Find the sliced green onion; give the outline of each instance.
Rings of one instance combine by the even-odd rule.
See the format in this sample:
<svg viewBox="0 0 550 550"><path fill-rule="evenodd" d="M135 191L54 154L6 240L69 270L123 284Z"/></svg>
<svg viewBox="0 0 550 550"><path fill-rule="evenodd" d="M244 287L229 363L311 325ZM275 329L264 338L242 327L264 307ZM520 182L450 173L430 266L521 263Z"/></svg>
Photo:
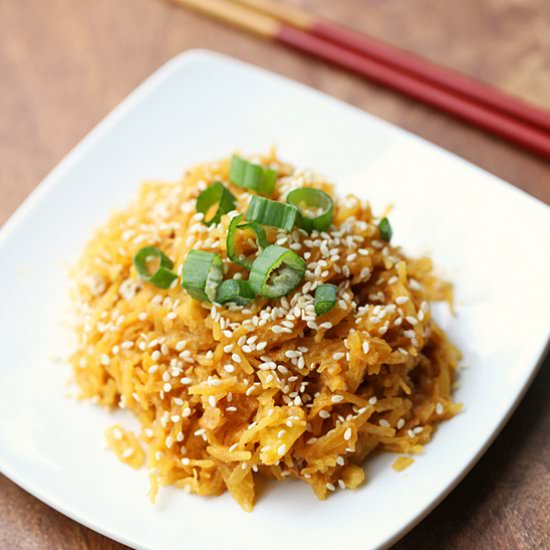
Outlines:
<svg viewBox="0 0 550 550"><path fill-rule="evenodd" d="M331 225L333 218L333 203L332 199L328 194L321 190L307 187L303 187L294 190L289 193L286 201L299 209L297 223L299 227L309 232L313 230L326 231ZM312 215L307 211L314 208L319 212Z"/></svg>
<svg viewBox="0 0 550 550"><path fill-rule="evenodd" d="M381 236L384 241L389 242L391 239L393 232L389 219L387 217L383 217L385 218L382 218L378 225L378 228Z"/></svg>
<svg viewBox="0 0 550 550"><path fill-rule="evenodd" d="M191 250L188 254L182 267L181 272L182 287L186 289L190 296L197 300L214 302L216 295L216 291L223 278L223 264L220 255L215 253L196 250Z"/></svg>
<svg viewBox="0 0 550 550"><path fill-rule="evenodd" d="M256 222L260 224L276 227L288 232L292 231L296 221L298 210L295 206L257 196L253 196L246 213L245 218L248 221Z"/></svg>
<svg viewBox="0 0 550 550"><path fill-rule="evenodd" d="M266 168L243 159L236 155L231 158L229 180L236 185L247 189L252 190L264 195L271 195L275 188L275 184L278 176L277 171L270 168Z"/></svg>
<svg viewBox="0 0 550 550"><path fill-rule="evenodd" d="M248 281L240 279L229 279L224 281L218 286L216 294L216 302L220 304L224 304L228 302L232 302L238 305L244 305L248 304L254 300L255 295L250 286Z"/></svg>
<svg viewBox="0 0 550 550"><path fill-rule="evenodd" d="M277 245L270 245L256 258L252 265L251 272L249 278L250 286L255 293L270 298L275 298L286 295L298 285L302 279L304 275L306 267L304 260L293 251Z"/></svg>
<svg viewBox="0 0 550 550"><path fill-rule="evenodd" d="M204 190L198 197L196 201L196 210L204 215L203 222L206 226L219 223L222 216L235 208L235 197L221 182L216 181ZM206 218L216 204L219 205L210 218Z"/></svg>
<svg viewBox="0 0 550 550"><path fill-rule="evenodd" d="M141 279L163 289L167 289L177 277L175 273L171 271L173 264L172 260L165 255L161 250L153 246L148 246L140 249L134 257L133 261L136 268ZM159 259L159 268L152 274L147 266L148 261L154 259Z"/></svg>
<svg viewBox="0 0 550 550"><path fill-rule="evenodd" d="M265 249L269 244L264 230L259 224L255 222L240 223L244 216L241 214L232 219L229 226L226 241L227 256L234 262L250 270L251 261L247 261L243 255L238 253L237 248L236 236L239 230L251 230L255 233L257 245L259 249Z"/></svg>
<svg viewBox="0 0 550 550"><path fill-rule="evenodd" d="M335 306L337 299L337 287L332 284L321 284L315 289L314 303L315 311L317 316L321 316L331 310Z"/></svg>

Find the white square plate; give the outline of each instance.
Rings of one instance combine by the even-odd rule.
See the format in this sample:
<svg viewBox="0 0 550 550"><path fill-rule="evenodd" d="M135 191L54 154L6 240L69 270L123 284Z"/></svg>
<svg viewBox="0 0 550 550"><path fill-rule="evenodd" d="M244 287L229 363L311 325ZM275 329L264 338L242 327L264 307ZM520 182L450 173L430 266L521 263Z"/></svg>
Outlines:
<svg viewBox="0 0 550 550"><path fill-rule="evenodd" d="M181 548L258 550L360 548L365 549L385 547L411 528L453 488L493 440L532 379L547 344L550 324L550 209L487 173L418 138L355 109L298 84L222 56L192 51L169 62L120 105L49 175L0 232L0 327L2 355L0 366L0 470L42 500L80 522L129 545L160 550ZM69 350L63 325L67 291L66 266L75 259L94 228L112 209L124 206L145 178L177 178L186 166L230 154L236 148L248 153L264 151L276 143L281 157L300 166L314 168L335 180L341 193L354 192L370 199L378 211L392 202L395 240L412 253L429 252L444 275L455 281L459 313L454 319L442 309L438 318L464 353L466 366L456 398L466 404L464 413L441 426L427 450L407 471L397 474L390 467L395 455L378 456L366 464L368 483L358 491L340 491L321 503L306 485L294 482L271 484L262 494L253 513L245 514L229 496L206 499L171 489L162 490L158 506L148 504L146 473L129 469L102 448L104 429L113 422L113 415L88 404L80 404L64 396L68 371L51 357Z"/></svg>

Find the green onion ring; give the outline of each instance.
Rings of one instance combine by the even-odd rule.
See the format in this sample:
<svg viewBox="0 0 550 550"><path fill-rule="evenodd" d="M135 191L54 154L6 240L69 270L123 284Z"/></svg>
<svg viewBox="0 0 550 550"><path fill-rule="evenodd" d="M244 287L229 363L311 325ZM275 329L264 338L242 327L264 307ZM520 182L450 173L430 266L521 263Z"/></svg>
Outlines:
<svg viewBox="0 0 550 550"><path fill-rule="evenodd" d="M181 283L190 296L196 300L214 302L216 295L216 291L223 278L223 263L220 255L215 253L197 250L191 250L187 256L181 270Z"/></svg>
<svg viewBox="0 0 550 550"><path fill-rule="evenodd" d="M255 295L250 286L248 281L240 279L227 279L218 286L216 296L216 303L223 304L230 302L240 305L245 305L250 303L254 300Z"/></svg>
<svg viewBox="0 0 550 550"><path fill-rule="evenodd" d="M333 201L330 195L319 189L303 187L291 191L287 196L287 202L298 208L298 214L297 223L299 227L310 233L314 230L325 231L330 228L333 218ZM303 203L309 208L318 208L323 209L319 215L312 217L306 216L301 207Z"/></svg>
<svg viewBox="0 0 550 550"><path fill-rule="evenodd" d="M177 277L175 273L171 271L173 264L172 260L165 255L159 248L152 246L148 246L140 249L134 257L133 262L141 279L163 289L167 289ZM149 258L159 258L159 267L154 273L150 273L147 264Z"/></svg>
<svg viewBox="0 0 550 550"><path fill-rule="evenodd" d="M216 181L204 190L198 197L196 201L196 210L204 215L202 222L208 226L219 223L223 215L235 208L235 197L221 182ZM207 221L206 216L214 204L218 204L218 208L211 218Z"/></svg>
<svg viewBox="0 0 550 550"><path fill-rule="evenodd" d="M268 199L255 195L252 198L245 216L245 220L279 228L289 233L294 227L297 218L298 210L295 206Z"/></svg>
<svg viewBox="0 0 550 550"><path fill-rule="evenodd" d="M275 185L278 175L277 171L270 168L266 168L243 159L236 155L231 157L229 178L230 182L236 185L259 193L263 195L271 195L275 189Z"/></svg>
<svg viewBox="0 0 550 550"><path fill-rule="evenodd" d="M314 307L317 316L321 316L331 310L335 306L337 299L337 287L332 284L321 284L316 288L314 298Z"/></svg>
<svg viewBox="0 0 550 550"><path fill-rule="evenodd" d="M258 223L254 222L240 223L244 215L240 214L232 219L229 225L226 240L226 248L228 258L250 271L251 261L247 261L244 256L238 253L236 242L237 231L251 229L255 233L257 245L260 250L266 248L269 244L264 230Z"/></svg>
<svg viewBox="0 0 550 550"><path fill-rule="evenodd" d="M256 258L252 265L251 272L249 278L250 286L255 293L270 298L276 298L286 295L298 285L302 279L304 275L306 267L305 261L293 251L277 245L270 245Z"/></svg>
<svg viewBox="0 0 550 550"><path fill-rule="evenodd" d="M380 234L381 238L387 242L390 242L393 232L389 219L386 216L379 221L378 227Z"/></svg>

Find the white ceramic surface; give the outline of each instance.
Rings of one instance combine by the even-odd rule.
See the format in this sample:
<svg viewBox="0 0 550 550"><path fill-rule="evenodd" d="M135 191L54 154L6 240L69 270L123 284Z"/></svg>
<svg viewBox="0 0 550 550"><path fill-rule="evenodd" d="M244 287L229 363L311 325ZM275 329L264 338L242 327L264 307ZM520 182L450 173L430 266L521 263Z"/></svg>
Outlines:
<svg viewBox="0 0 550 550"><path fill-rule="evenodd" d="M131 546L158 549L289 549L380 548L393 542L438 503L478 459L511 413L533 376L548 340L550 323L550 209L493 176L420 139L360 111L288 80L215 54L191 52L175 58L144 83L110 115L48 176L0 231L0 343L0 470L39 498L78 521ZM366 465L369 481L361 490L340 492L320 503L305 484L290 482L268 485L253 513L245 514L228 496L206 499L171 489L162 491L157 507L148 504L146 471L132 471L103 449L103 431L115 418L90 404L79 404L64 396L68 371L53 358L67 352L67 336L63 324L66 305L66 269L94 228L114 208L124 206L145 178L176 178L183 169L194 163L227 155L237 148L251 154L276 143L283 158L298 165L314 168L336 180L342 193L352 191L370 199L377 210L393 202L394 240L412 252L430 252L443 274L455 280L459 308L455 319L440 308L437 315L466 357L457 398L465 403L465 412L442 426L424 454L406 471L397 475L390 467L395 455L380 456ZM129 422L121 412L115 419Z"/></svg>

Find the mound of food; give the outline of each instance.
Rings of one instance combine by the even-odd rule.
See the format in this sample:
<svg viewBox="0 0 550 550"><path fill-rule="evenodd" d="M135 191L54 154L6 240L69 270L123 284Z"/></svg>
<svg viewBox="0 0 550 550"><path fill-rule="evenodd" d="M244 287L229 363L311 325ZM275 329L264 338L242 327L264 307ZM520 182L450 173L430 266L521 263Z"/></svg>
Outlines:
<svg viewBox="0 0 550 550"><path fill-rule="evenodd" d="M104 406L126 408L141 422L141 432L136 434L117 425L106 431L109 444L122 461L133 467L148 466L153 500L160 485L170 484L201 495L218 495L227 490L246 511L254 506L256 476L303 479L321 499L339 488L357 488L365 479L362 463L375 450L417 454L431 438L438 423L455 415L462 407L452 401L452 390L459 353L430 315L430 300L452 300L452 287L434 276L430 259L411 259L391 243L392 230L388 217L375 218L368 203L352 195L336 197L331 184L316 174L284 164L272 153L247 159L237 156L193 168L177 183L146 182L129 208L113 215L87 245L75 271L78 345L71 360L82 398L89 398Z"/></svg>

